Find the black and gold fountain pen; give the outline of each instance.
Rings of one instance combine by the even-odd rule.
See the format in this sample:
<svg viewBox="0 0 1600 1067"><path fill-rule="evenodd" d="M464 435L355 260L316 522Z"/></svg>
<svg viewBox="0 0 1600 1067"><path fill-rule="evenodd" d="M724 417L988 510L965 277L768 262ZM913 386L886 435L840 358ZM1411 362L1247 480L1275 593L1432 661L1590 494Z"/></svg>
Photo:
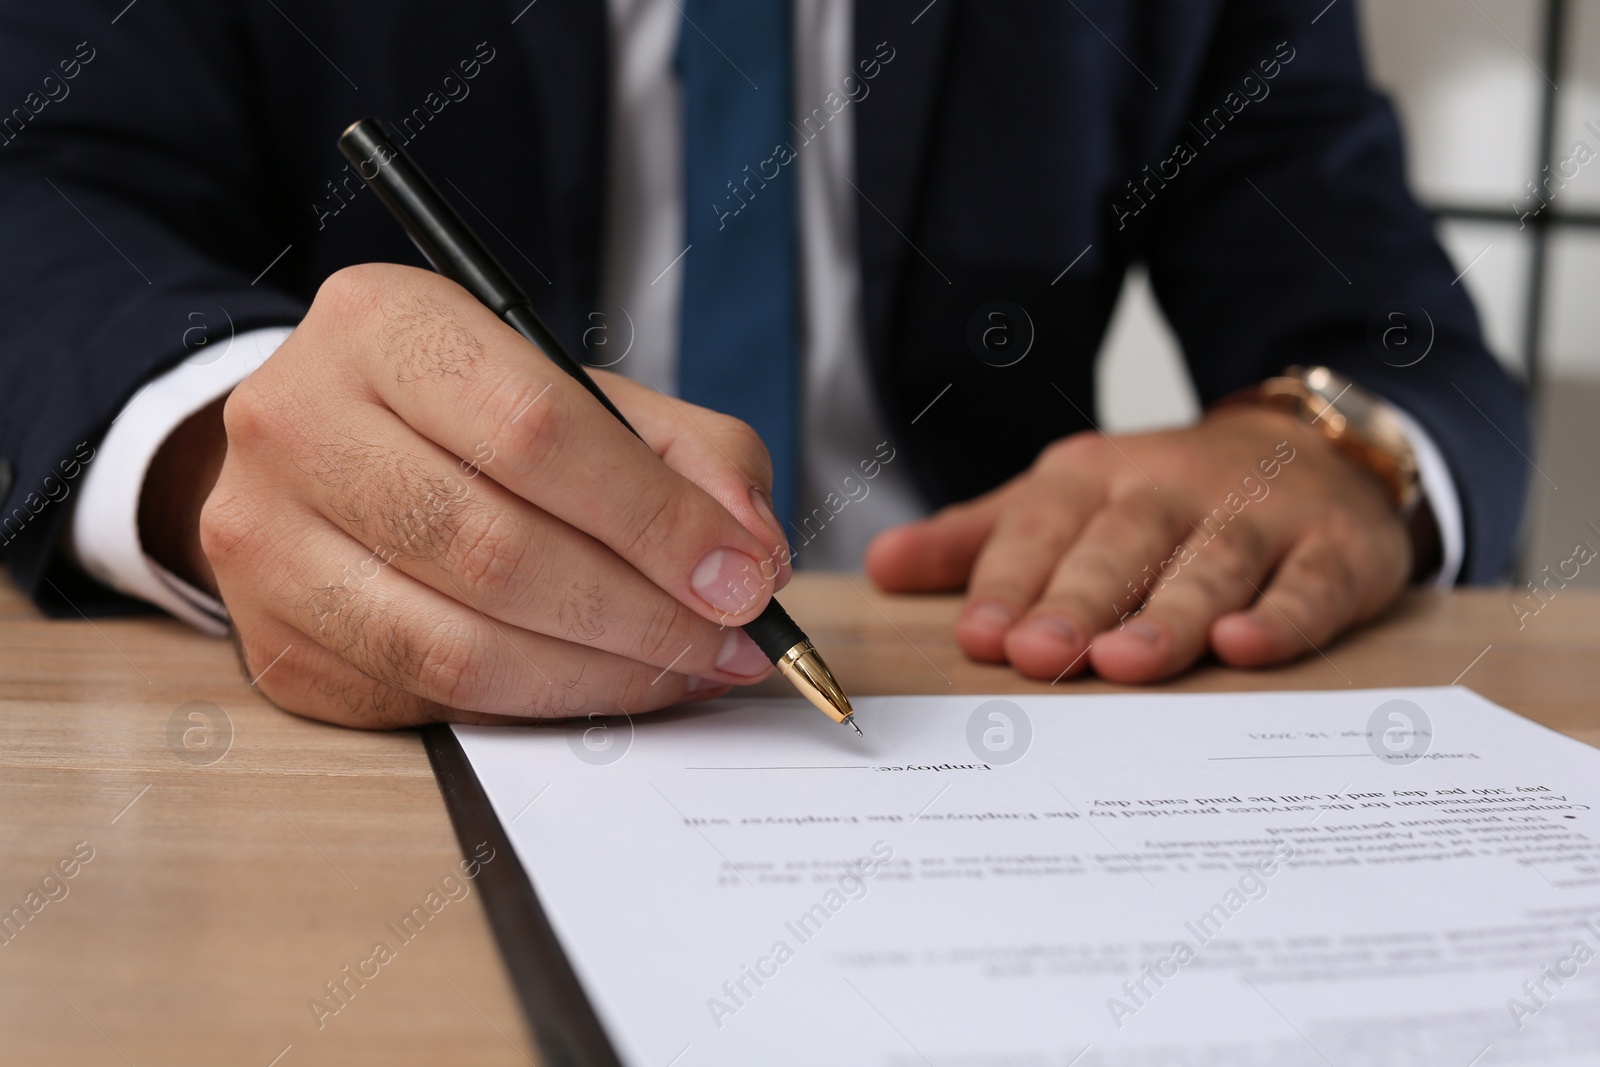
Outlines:
<svg viewBox="0 0 1600 1067"><path fill-rule="evenodd" d="M369 117L353 124L341 135L338 146L438 272L460 284L589 391L611 415L638 435L622 414L536 315L530 300L413 161L390 137L380 121ZM813 704L838 723L848 723L860 734L849 699L809 639L774 598L759 616L743 628L780 671Z"/></svg>

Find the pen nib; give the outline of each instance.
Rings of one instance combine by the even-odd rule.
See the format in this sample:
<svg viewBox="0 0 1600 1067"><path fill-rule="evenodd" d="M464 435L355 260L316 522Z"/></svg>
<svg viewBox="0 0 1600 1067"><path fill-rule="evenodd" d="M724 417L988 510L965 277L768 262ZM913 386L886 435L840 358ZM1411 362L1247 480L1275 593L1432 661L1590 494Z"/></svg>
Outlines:
<svg viewBox="0 0 1600 1067"><path fill-rule="evenodd" d="M825 713L836 723L849 723L861 735L860 727L853 722L854 712L848 697L819 654L808 641L801 641L789 649L775 664L779 670L812 704Z"/></svg>

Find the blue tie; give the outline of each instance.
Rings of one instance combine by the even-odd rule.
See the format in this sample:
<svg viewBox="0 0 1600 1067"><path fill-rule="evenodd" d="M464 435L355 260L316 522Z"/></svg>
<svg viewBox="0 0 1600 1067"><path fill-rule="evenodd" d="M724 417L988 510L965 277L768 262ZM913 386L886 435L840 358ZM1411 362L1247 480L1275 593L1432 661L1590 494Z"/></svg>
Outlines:
<svg viewBox="0 0 1600 1067"><path fill-rule="evenodd" d="M754 427L768 447L774 467L773 501L781 520L790 521L797 505L798 447L795 175L787 130L790 116L790 13L788 0L681 0L685 18L680 27L677 62L683 90L686 232L679 349L679 393L684 399L740 418Z"/></svg>

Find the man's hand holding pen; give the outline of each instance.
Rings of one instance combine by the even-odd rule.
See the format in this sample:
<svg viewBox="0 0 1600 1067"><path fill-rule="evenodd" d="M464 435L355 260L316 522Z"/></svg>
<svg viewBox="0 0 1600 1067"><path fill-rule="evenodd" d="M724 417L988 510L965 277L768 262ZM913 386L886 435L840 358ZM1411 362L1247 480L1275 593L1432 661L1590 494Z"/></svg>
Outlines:
<svg viewBox="0 0 1600 1067"><path fill-rule="evenodd" d="M472 722L644 710L716 695L771 672L769 660L737 626L752 620L789 578L788 547L766 494L771 475L765 447L744 424L611 375L595 375L650 446L641 443L576 382L455 284L421 269L371 264L342 271L324 285L300 326L265 365L233 392L225 407L226 457L198 524L204 558L173 561L203 581L208 566L233 619L247 669L265 694L288 710L352 726L399 726L437 719Z"/></svg>

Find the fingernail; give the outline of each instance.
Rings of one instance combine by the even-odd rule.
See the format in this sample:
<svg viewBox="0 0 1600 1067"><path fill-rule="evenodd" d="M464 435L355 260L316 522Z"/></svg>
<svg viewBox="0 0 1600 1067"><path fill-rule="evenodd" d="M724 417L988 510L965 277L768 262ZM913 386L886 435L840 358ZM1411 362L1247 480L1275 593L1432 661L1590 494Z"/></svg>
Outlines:
<svg viewBox="0 0 1600 1067"><path fill-rule="evenodd" d="M1151 647L1156 646L1161 636L1160 630L1152 624L1147 622L1137 621L1127 625L1124 631Z"/></svg>
<svg viewBox="0 0 1600 1067"><path fill-rule="evenodd" d="M757 562L742 553L725 548L714 550L701 560L691 574L691 587L715 610L734 615L742 613L759 600L764 593Z"/></svg>
<svg viewBox="0 0 1600 1067"><path fill-rule="evenodd" d="M724 688L725 683L712 679L696 676L690 676L687 689L688 694L694 694L710 690Z"/></svg>
<svg viewBox="0 0 1600 1067"><path fill-rule="evenodd" d="M1024 624L1025 628L1057 639L1068 645L1076 647L1082 640L1078 629L1075 624L1064 618L1056 616L1040 616L1029 620Z"/></svg>
<svg viewBox="0 0 1600 1067"><path fill-rule="evenodd" d="M750 498L753 509L779 538L778 544L774 546L773 560L777 565L781 574L790 570L791 551L788 540L769 496L761 487L753 485L750 490Z"/></svg>
<svg viewBox="0 0 1600 1067"><path fill-rule="evenodd" d="M783 537L781 524L778 519L773 505L768 494L759 486L752 485L749 494L752 507L773 530Z"/></svg>
<svg viewBox="0 0 1600 1067"><path fill-rule="evenodd" d="M968 606L962 613L961 623L975 625L987 629L1005 631L1015 623L1015 616L1011 610L1000 604L993 602L980 602Z"/></svg>
<svg viewBox="0 0 1600 1067"><path fill-rule="evenodd" d="M716 660L717 669L740 676L753 677L765 672L772 664L753 640L740 630L730 631Z"/></svg>

